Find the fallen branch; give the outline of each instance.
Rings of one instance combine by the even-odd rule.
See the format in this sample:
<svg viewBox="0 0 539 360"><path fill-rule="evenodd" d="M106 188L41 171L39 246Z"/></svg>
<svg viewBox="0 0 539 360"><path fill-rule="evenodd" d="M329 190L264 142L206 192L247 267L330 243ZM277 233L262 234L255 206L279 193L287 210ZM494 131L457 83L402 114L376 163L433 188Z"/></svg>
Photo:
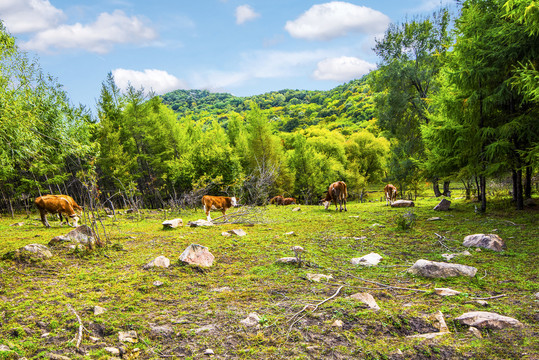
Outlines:
<svg viewBox="0 0 539 360"><path fill-rule="evenodd" d="M381 283L374 281L361 278L353 275L343 270L337 269L339 271L343 272L349 276L362 281L380 286L386 289L404 290L411 291L422 292L426 293L431 291L429 290L416 289L408 288L398 287Z"/></svg>
<svg viewBox="0 0 539 360"><path fill-rule="evenodd" d="M442 242L447 239L445 237L438 234L439 233L433 233L440 238L436 241L443 247L448 251L450 251L452 252L457 251L450 248Z"/></svg>
<svg viewBox="0 0 539 360"><path fill-rule="evenodd" d="M499 298L509 296L505 294L501 294L501 295L492 296L488 297L473 297L470 299L477 300L487 300Z"/></svg>
<svg viewBox="0 0 539 360"><path fill-rule="evenodd" d="M319 306L336 297L344 286L345 285L341 285L333 295L316 304L308 304L303 307L300 311L293 315L289 321L291 321L297 318L291 325L290 324L289 331L290 332L293 326L302 319L305 315L302 316L298 318L297 317L303 312L309 309L313 312L316 311Z"/></svg>
<svg viewBox="0 0 539 360"><path fill-rule="evenodd" d="M84 327L81 320L79 316L74 309L69 303L67 306L67 308L73 312L77 319L79 323L79 328L78 332L75 336L75 338L71 341L76 341L76 348L78 349L82 340L82 331Z"/></svg>

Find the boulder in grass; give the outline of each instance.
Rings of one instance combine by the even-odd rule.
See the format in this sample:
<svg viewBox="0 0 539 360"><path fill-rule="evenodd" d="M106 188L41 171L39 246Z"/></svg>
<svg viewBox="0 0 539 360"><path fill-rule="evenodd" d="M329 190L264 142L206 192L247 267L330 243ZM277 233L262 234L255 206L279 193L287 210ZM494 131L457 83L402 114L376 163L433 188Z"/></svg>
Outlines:
<svg viewBox="0 0 539 360"><path fill-rule="evenodd" d="M176 219L168 220L164 221L162 224L164 228L168 229L172 228L176 228L180 226L183 226L183 220L180 218L174 218Z"/></svg>
<svg viewBox="0 0 539 360"><path fill-rule="evenodd" d="M187 225L191 227L203 227L214 226L213 222L207 220L201 219L194 221L189 221Z"/></svg>
<svg viewBox="0 0 539 360"><path fill-rule="evenodd" d="M382 256L376 253L371 253L369 254L364 256L360 258L355 258L351 259L351 263L354 265L373 266L377 265L381 260Z"/></svg>
<svg viewBox="0 0 539 360"><path fill-rule="evenodd" d="M436 205L433 210L438 211L448 211L450 208L451 201L450 201L446 199L442 199L439 204Z"/></svg>
<svg viewBox="0 0 539 360"><path fill-rule="evenodd" d="M436 288L434 289L436 294L442 296L452 296L460 294L462 292L448 288Z"/></svg>
<svg viewBox="0 0 539 360"><path fill-rule="evenodd" d="M276 263L281 264L297 264L298 262L298 258L294 257L284 257L277 260L276 259Z"/></svg>
<svg viewBox="0 0 539 360"><path fill-rule="evenodd" d="M101 246L97 240L97 237L95 233L88 225L82 225L64 235L56 236L49 242L48 246L63 246L71 248L86 249L93 249L96 245Z"/></svg>
<svg viewBox="0 0 539 360"><path fill-rule="evenodd" d="M227 233L231 234L229 235L234 235L242 237L243 236L247 235L247 233L242 229L231 229L233 230L228 230Z"/></svg>
<svg viewBox="0 0 539 360"><path fill-rule="evenodd" d="M170 265L170 261L167 257L163 256L159 256L144 266L144 269L148 269L154 267L168 268Z"/></svg>
<svg viewBox="0 0 539 360"><path fill-rule="evenodd" d="M469 235L465 237L463 242L463 246L470 247L477 247L489 249L495 251L500 251L505 250L506 246L503 240L496 234L476 234L472 235Z"/></svg>
<svg viewBox="0 0 539 360"><path fill-rule="evenodd" d="M472 326L477 328L496 329L502 329L510 327L515 328L522 328L523 324L519 321L513 318L497 314L497 313L482 311L473 311L462 314L454 320L464 325Z"/></svg>
<svg viewBox="0 0 539 360"><path fill-rule="evenodd" d="M51 258L53 255L47 246L42 244L28 244L23 247L13 251L6 253L3 257L3 259L9 259L24 262L33 262Z"/></svg>
<svg viewBox="0 0 539 360"><path fill-rule="evenodd" d="M413 201L409 200L397 200L391 204L391 207L395 207L399 208L404 207L414 207L415 205Z"/></svg>
<svg viewBox="0 0 539 360"><path fill-rule="evenodd" d="M357 300L361 302L367 306L369 308L376 311L381 309L380 308L371 294L364 292L365 293L359 292L361 293L357 293L350 296L351 299Z"/></svg>
<svg viewBox="0 0 539 360"><path fill-rule="evenodd" d="M429 278L443 278L459 276L465 276L474 277L477 271L477 268L469 266L464 265L440 262L436 262L422 259L420 259L411 267L407 271L413 274L423 276Z"/></svg>
<svg viewBox="0 0 539 360"><path fill-rule="evenodd" d="M204 246L196 244L190 244L184 251L180 256L179 260L184 263L204 267L211 267L215 258L213 254L210 253L208 248Z"/></svg>

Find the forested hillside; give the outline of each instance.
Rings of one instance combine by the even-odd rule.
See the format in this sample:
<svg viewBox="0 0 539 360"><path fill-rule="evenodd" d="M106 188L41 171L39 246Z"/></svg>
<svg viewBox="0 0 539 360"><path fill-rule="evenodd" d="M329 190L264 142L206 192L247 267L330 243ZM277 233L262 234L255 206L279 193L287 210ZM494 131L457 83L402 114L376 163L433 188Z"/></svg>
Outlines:
<svg viewBox="0 0 539 360"><path fill-rule="evenodd" d="M367 81L367 77L358 80L354 80L328 91L282 90L249 97L238 97L224 93L211 93L206 90L178 90L162 95L163 103L167 104L181 117L190 116L194 119L203 119L209 116L215 116L221 121L226 121L229 113L244 113L250 109L249 103L254 102L271 121L277 123L277 130L285 132L291 132L299 128L304 129L309 126L322 124L331 129L340 128L341 132L347 135L359 129L364 121L374 119L374 98Z"/></svg>

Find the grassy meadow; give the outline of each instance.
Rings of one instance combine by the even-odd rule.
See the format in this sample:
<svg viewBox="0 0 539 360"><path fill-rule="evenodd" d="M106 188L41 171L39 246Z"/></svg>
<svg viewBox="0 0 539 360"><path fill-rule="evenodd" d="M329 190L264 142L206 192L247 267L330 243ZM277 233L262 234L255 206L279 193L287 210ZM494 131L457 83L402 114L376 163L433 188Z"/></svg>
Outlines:
<svg viewBox="0 0 539 360"><path fill-rule="evenodd" d="M228 224L205 228L185 226L164 231L161 221L179 217L185 222L206 218L201 209L177 212L143 210L139 214L119 215L115 218L102 217L110 244L90 253L52 249L53 259L27 263L6 259L0 261L0 350L0 359L42 359L67 357L73 359L109 359L113 357L105 348L120 348L122 359L199 358L232 359L538 359L539 347L538 278L538 211L531 208L516 212L508 199L489 202L488 214L475 214L473 202L453 198L450 211L438 212L431 210L441 199L426 197L416 199L414 208L399 209L386 207L379 194L372 194L368 203L348 202L348 212L325 211L322 206L301 206L301 211L291 211L295 206L269 206L260 208L259 222L253 225ZM4 216L0 218L0 255L32 243L46 244L54 237L72 230L53 220L50 228L44 228L35 210L31 215ZM468 249L472 256L459 256L450 261L479 268L475 278L428 279L411 275L404 271L419 259L445 261L441 254L461 252ZM490 311L516 318L525 325L522 329L482 330L482 338L477 338L452 320L463 313L476 310ZM463 237L477 233L497 233L507 243L507 250L499 253L486 250L480 252L462 247ZM214 266L207 269L181 265L177 258L192 243L207 246L215 258ZM431 339L410 338L406 336L438 331L430 317L438 310L443 313L451 334ZM295 255L290 248L297 244L305 249L303 266L276 264L278 258ZM377 267L353 266L349 260L373 252L384 257ZM367 292L373 295L381 309L374 312L348 296L359 292ZM144 265L162 254L171 260L170 268L143 269ZM136 343L120 343L117 333L134 330L139 337ZM258 326L248 327L239 322L255 311L260 317ZM460 295L443 297L433 293L440 286L461 291ZM307 280L307 273L331 275L329 281L313 282ZM240 228L246 231L246 237L223 236L221 232ZM84 326L82 341L77 349L75 339L80 327L76 314ZM476 304L473 298L490 298L487 307ZM93 315L95 305L107 309L103 314ZM160 333L154 329L164 325L173 332ZM305 305L324 302L314 309ZM427 221L434 216L442 217L440 221ZM342 320L342 326L333 326L336 320ZM9 226L22 221L24 226ZM409 212L415 220L410 224Z"/></svg>

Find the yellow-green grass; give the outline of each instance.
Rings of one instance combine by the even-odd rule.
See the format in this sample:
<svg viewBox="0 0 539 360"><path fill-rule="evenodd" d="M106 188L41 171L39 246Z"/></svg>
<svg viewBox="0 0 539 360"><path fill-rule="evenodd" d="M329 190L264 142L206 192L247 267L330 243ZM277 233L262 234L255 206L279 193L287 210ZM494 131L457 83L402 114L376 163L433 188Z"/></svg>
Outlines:
<svg viewBox="0 0 539 360"><path fill-rule="evenodd" d="M202 211L167 212L144 210L138 215L119 215L114 219L102 217L110 244L91 253L52 249L54 258L26 264L7 259L0 260L0 342L14 351L0 353L0 358L41 358L52 352L73 358L110 358L103 348L110 346L125 349L124 358L156 359L166 355L182 358L200 358L208 347L214 350L216 358L268 358L307 359L314 358L387 359L398 358L399 349L404 359L480 359L532 358L538 352L539 318L535 294L538 290L538 210L514 211L506 198L491 203L487 215L475 214L474 204L463 199L453 200L449 212L432 211L440 198L417 198L415 208L398 209L385 206L385 202L348 203L348 212L325 211L322 206L300 205L302 211L292 212L293 206L266 206L261 221L253 226L229 224L206 228L183 227L165 231L160 224L166 218L181 217L185 223L206 217ZM495 232L506 241L507 250L500 253L486 250L455 258L452 262L478 267L475 278L428 279L409 275L404 271L418 259L444 261L442 253L463 251L462 240L467 234ZM54 237L72 230L50 220L52 228L45 228L34 214L0 218L0 255L32 243L46 244ZM476 339L452 320L466 311L485 310L516 318L524 324L525 328L491 331L483 330L483 339ZM207 270L179 264L178 257L192 243L204 245L215 255L215 264ZM410 339L405 336L436 331L429 316L439 310L444 314L451 333L433 340ZM305 250L303 267L275 264L278 258L295 255L289 248L300 244ZM357 267L349 260L375 251L384 257L377 267ZM358 292L370 292L382 309L376 312L347 297ZM167 269L155 268L144 270L142 266L160 255L168 257L173 265ZM118 331L135 330L140 338L136 344L118 342ZM80 325L68 305L72 305L85 327L79 352L73 341ZM252 311L262 317L258 328L247 328L240 323ZM162 337L152 334L151 325L171 325L175 335ZM306 273L320 273L334 276L329 282L313 283L306 279ZM449 287L462 292L459 296L441 297L434 293L434 287ZM410 229L402 230L397 221L411 211L416 219ZM490 300L488 309L471 302L473 297L488 297L503 294L508 295ZM301 311L308 304L316 304L334 295L341 285L340 293L314 310ZM222 236L222 231L243 228L248 236ZM108 309L104 314L94 316L92 308L97 305ZM196 331L205 325L215 325L214 331ZM337 318L345 323L342 328L331 326ZM442 217L441 221L426 221L433 216ZM401 290L394 287L422 290L427 292ZM212 291L227 286L231 291ZM24 221L23 227L9 225ZM391 286L383 287L365 280Z"/></svg>

